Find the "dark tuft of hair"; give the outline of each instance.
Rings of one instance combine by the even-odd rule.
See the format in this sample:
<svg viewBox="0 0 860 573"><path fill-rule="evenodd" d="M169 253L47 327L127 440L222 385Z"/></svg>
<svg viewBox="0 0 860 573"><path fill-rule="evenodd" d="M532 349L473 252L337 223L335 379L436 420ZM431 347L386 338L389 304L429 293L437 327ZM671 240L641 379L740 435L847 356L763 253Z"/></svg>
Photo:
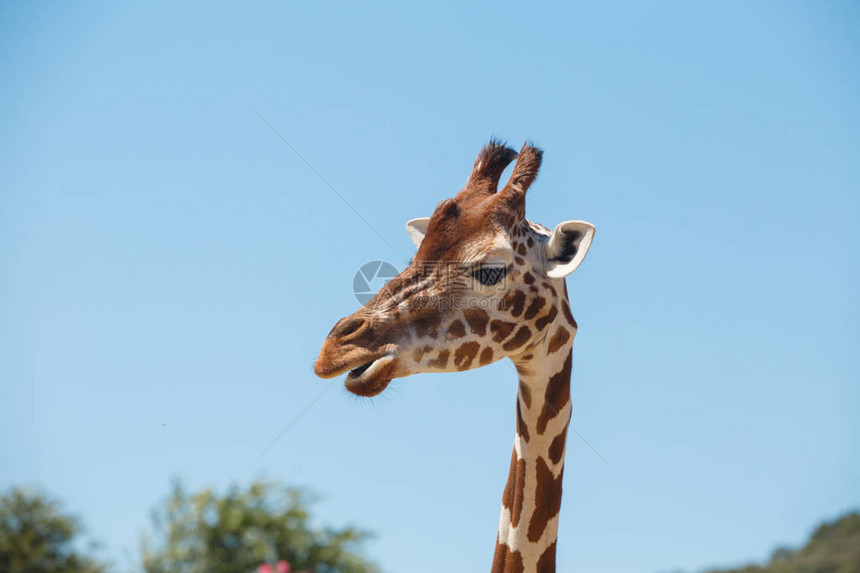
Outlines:
<svg viewBox="0 0 860 573"><path fill-rule="evenodd" d="M542 161L543 151L528 140L524 145L519 154L516 165L509 184L527 190L537 177Z"/></svg>
<svg viewBox="0 0 860 573"><path fill-rule="evenodd" d="M559 262L566 263L571 261L575 255L578 249L578 243L582 236L582 233L578 231L567 231L564 232L556 255L550 260L554 262Z"/></svg>
<svg viewBox="0 0 860 573"><path fill-rule="evenodd" d="M506 145L504 141L496 138L491 138L490 142L482 148L477 157L467 186L480 188L491 193L495 193L500 178L505 169L517 156L517 152Z"/></svg>

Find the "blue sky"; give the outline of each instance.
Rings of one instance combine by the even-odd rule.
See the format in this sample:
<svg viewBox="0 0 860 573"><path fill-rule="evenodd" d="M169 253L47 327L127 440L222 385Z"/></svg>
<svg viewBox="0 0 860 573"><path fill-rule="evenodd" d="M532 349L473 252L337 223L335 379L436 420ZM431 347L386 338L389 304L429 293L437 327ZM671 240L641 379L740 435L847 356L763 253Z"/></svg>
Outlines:
<svg viewBox="0 0 860 573"><path fill-rule="evenodd" d="M575 346L573 427L606 461L574 434L569 443L558 557L561 571L652 573L763 559L776 544L800 543L818 521L860 506L859 292L860 134L859 10L850 3L589 4L376 4L372 8L331 4L102 3L79 7L22 3L0 7L0 447L0 487L35 482L66 501L120 566L132 566L150 508L167 494L170 477L181 476L191 487L222 486L260 475L314 488L323 497L315 512L323 523L357 523L378 533L367 550L389 573L488 570L513 436L515 378L503 362L469 373L408 377L374 400L352 398L339 382L255 464L253 459L327 386L311 370L322 339L336 320L358 307L351 291L354 272L367 260L387 260L402 269L413 251L403 224L459 190L481 145L493 134L517 145L531 137L554 162L529 192L528 217L549 226L566 219L589 219L598 229L589 258L567 281L580 329ZM384 242L257 116L258 111L385 238ZM599 115L599 120L563 155L564 149Z"/></svg>

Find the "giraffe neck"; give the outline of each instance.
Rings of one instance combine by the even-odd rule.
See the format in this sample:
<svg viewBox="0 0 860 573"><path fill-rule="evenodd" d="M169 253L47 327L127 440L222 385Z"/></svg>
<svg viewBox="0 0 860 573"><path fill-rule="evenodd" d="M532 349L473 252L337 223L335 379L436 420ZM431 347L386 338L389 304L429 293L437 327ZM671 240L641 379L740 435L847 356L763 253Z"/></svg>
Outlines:
<svg viewBox="0 0 860 573"><path fill-rule="evenodd" d="M509 475L503 496L497 543L491 573L554 573L559 513L561 500L566 436L572 408L570 398L571 350L576 328L565 299L560 319L552 324L542 342L515 362L519 377L516 411L516 434Z"/></svg>

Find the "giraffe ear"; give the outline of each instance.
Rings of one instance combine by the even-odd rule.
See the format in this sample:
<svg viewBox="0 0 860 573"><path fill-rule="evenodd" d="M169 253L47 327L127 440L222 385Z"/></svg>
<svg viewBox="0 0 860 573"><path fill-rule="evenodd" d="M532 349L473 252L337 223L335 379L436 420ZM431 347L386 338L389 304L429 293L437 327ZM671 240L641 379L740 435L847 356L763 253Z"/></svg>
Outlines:
<svg viewBox="0 0 860 573"><path fill-rule="evenodd" d="M591 223L576 220L561 223L556 227L545 247L546 273L549 278L562 278L573 272L582 262L590 247L596 229Z"/></svg>
<svg viewBox="0 0 860 573"><path fill-rule="evenodd" d="M419 247L426 233L429 222L429 217L423 217L410 220L406 224L407 231L416 247Z"/></svg>

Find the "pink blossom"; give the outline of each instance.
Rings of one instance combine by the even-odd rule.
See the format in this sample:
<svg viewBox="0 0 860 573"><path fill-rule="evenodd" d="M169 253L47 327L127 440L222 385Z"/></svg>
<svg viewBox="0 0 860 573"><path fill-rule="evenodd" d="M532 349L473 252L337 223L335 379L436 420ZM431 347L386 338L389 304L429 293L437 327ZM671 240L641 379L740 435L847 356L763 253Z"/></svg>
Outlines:
<svg viewBox="0 0 860 573"><path fill-rule="evenodd" d="M290 573L291 569L290 565L287 561L281 560L276 563L276 569L278 573Z"/></svg>
<svg viewBox="0 0 860 573"><path fill-rule="evenodd" d="M272 568L270 564L265 563L258 566L257 573L272 573Z"/></svg>

